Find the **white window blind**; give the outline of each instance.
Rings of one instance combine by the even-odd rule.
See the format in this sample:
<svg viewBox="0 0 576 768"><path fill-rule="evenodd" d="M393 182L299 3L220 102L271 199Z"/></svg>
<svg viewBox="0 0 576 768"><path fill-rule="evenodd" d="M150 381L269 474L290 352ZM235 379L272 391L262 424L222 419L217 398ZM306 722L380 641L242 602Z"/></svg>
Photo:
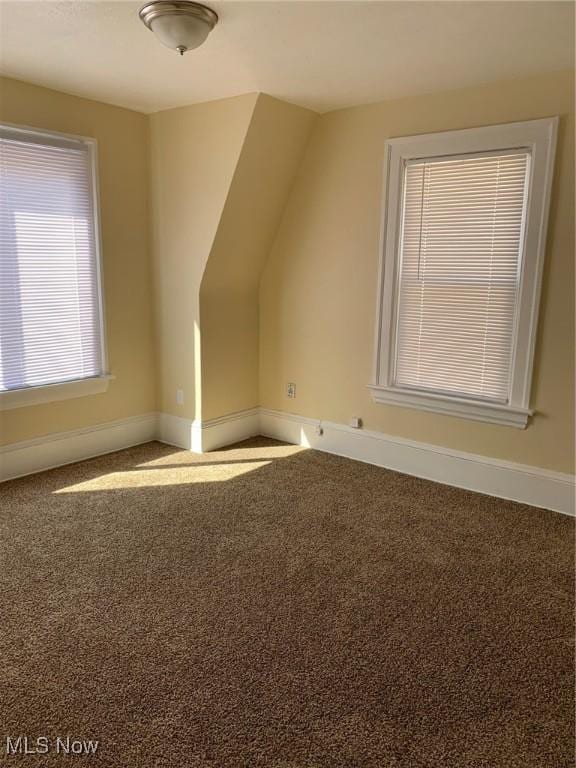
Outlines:
<svg viewBox="0 0 576 768"><path fill-rule="evenodd" d="M95 377L103 374L104 361L100 303L93 167L91 142L4 127L0 128L0 390L11 390Z"/></svg>
<svg viewBox="0 0 576 768"><path fill-rule="evenodd" d="M479 154L405 161L396 314L396 338L393 380L395 386L500 403L509 403L514 330L518 297L530 159L529 151L514 150Z"/></svg>

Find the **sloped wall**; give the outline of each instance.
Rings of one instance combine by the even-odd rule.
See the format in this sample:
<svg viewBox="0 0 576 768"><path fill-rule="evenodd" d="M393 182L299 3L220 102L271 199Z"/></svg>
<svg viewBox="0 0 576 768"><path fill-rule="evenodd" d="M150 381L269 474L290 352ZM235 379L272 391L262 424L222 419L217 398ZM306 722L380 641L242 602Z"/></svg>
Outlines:
<svg viewBox="0 0 576 768"><path fill-rule="evenodd" d="M190 419L205 420L258 405L258 291L261 272L272 244L289 191L316 114L264 95L251 94L159 113L150 117L153 272L155 296L158 408L162 412ZM183 403L177 403L177 390L183 393Z"/></svg>
<svg viewBox="0 0 576 768"><path fill-rule="evenodd" d="M235 171L257 101L257 94L247 95L160 112L150 116L152 244L158 403L158 409L162 412L191 419L201 417L201 337L199 323L199 293L201 280L212 249ZM183 403L177 403L177 389L183 393Z"/></svg>
<svg viewBox="0 0 576 768"><path fill-rule="evenodd" d="M259 313L258 309L260 276L274 239L286 201L303 154L316 114L260 93L255 107L205 270L200 289L200 311L202 402L202 420L209 419L233 412L254 407L259 404L258 380L259 358Z"/></svg>

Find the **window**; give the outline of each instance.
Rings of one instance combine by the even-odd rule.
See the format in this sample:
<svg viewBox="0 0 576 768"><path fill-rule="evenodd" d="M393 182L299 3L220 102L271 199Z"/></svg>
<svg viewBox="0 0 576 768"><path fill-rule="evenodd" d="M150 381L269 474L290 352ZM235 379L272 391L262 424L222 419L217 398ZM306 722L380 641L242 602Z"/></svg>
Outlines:
<svg viewBox="0 0 576 768"><path fill-rule="evenodd" d="M387 166L383 248L377 334L375 383L370 387L377 402L430 410L469 418L524 427L530 415L529 396L546 228L558 118L388 140L386 156Z"/></svg>
<svg viewBox="0 0 576 768"><path fill-rule="evenodd" d="M107 384L100 288L95 180L94 141L7 126L0 126L0 405L5 408L103 391Z"/></svg>

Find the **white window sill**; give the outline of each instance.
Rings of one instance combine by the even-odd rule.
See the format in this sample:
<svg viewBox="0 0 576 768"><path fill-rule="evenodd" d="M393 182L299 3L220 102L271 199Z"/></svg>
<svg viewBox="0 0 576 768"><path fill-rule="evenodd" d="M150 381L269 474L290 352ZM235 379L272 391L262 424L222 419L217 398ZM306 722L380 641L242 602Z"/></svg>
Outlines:
<svg viewBox="0 0 576 768"><path fill-rule="evenodd" d="M115 377L110 375L102 376L20 389L0 392L0 411L75 398L102 393L108 389L109 383Z"/></svg>
<svg viewBox="0 0 576 768"><path fill-rule="evenodd" d="M427 393L419 393L377 385L369 385L374 402L379 403L417 409L469 419L491 423L517 427L523 429L527 426L528 420L533 412L527 409L506 405L502 405Z"/></svg>

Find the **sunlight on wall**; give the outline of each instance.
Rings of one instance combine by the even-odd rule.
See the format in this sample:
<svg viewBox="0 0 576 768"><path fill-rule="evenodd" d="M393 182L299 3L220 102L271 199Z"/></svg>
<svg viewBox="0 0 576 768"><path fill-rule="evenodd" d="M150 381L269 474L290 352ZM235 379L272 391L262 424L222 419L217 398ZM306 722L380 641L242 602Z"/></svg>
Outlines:
<svg viewBox="0 0 576 768"><path fill-rule="evenodd" d="M304 427L301 427L300 432L300 445L304 447L305 448L310 448L310 442L306 434L305 429Z"/></svg>
<svg viewBox="0 0 576 768"><path fill-rule="evenodd" d="M194 322L194 399L194 418L200 420L202 413L202 390L201 367L201 333L197 318ZM201 452L201 439L199 445L193 445L193 449Z"/></svg>

